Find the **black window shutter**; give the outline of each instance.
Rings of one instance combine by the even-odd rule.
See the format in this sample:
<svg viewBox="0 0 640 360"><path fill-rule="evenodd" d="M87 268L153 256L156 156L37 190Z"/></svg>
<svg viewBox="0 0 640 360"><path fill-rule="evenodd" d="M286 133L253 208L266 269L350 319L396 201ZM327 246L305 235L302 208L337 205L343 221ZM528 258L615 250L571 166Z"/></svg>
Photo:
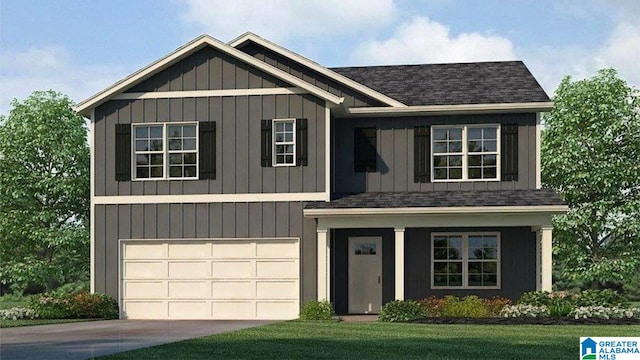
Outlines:
<svg viewBox="0 0 640 360"><path fill-rule="evenodd" d="M131 145L132 141L131 134L131 124L115 124L115 180L118 181L127 181L131 180Z"/></svg>
<svg viewBox="0 0 640 360"><path fill-rule="evenodd" d="M354 172L377 172L377 128L354 128Z"/></svg>
<svg viewBox="0 0 640 360"><path fill-rule="evenodd" d="M262 120L261 123L261 167L272 167L272 120Z"/></svg>
<svg viewBox="0 0 640 360"><path fill-rule="evenodd" d="M308 166L308 120L303 118L299 119L296 119L296 166Z"/></svg>
<svg viewBox="0 0 640 360"><path fill-rule="evenodd" d="M430 127L426 126L422 126L418 127L414 127L414 183L425 183L430 182L431 138L430 140Z"/></svg>
<svg viewBox="0 0 640 360"><path fill-rule="evenodd" d="M502 156L501 165L501 181L518 181L518 124L501 124L501 152Z"/></svg>
<svg viewBox="0 0 640 360"><path fill-rule="evenodd" d="M205 121L199 123L199 179L216 179L216 122L203 122Z"/></svg>

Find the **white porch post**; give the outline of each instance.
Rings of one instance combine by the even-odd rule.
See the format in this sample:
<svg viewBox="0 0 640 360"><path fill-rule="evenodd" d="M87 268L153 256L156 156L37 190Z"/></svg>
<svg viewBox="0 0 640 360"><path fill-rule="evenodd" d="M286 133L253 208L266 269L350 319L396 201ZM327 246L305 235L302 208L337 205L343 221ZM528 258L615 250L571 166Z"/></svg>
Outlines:
<svg viewBox="0 0 640 360"><path fill-rule="evenodd" d="M395 295L395 299L400 300L404 300L404 273L405 269L404 262L404 242L405 228L395 228Z"/></svg>
<svg viewBox="0 0 640 360"><path fill-rule="evenodd" d="M330 299L329 294L329 287L330 283L329 276L329 237L327 229L317 229L317 296L317 300L321 301Z"/></svg>
<svg viewBox="0 0 640 360"><path fill-rule="evenodd" d="M540 230L541 235L540 239L541 245L541 290L546 291L552 291L552 227L546 227L542 226Z"/></svg>

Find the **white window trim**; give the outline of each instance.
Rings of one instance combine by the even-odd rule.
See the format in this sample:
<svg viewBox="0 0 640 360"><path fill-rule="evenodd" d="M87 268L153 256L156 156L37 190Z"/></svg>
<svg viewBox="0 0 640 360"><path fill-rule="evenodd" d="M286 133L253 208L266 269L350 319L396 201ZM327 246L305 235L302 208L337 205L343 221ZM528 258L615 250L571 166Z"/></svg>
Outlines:
<svg viewBox="0 0 640 360"><path fill-rule="evenodd" d="M167 122L145 123L138 123L132 124L132 134L131 138L132 146L131 156L132 158L131 162L132 172L131 177L132 181L148 181L171 180L199 180L199 125L197 121L189 121L187 122ZM169 177L169 156L170 152L168 148L168 125L196 125L196 147L195 151L196 155L196 177ZM157 126L159 125L163 126L163 177L153 178L137 178L136 163L136 157L137 153L135 149L135 128L141 126ZM187 151L181 150L175 150L170 153L189 153L194 152L191 150Z"/></svg>
<svg viewBox="0 0 640 360"><path fill-rule="evenodd" d="M297 164L296 152L297 148L297 141L296 137L297 133L297 123L295 118L279 118L275 119L272 119L272 129L271 133L272 137L272 167L295 167ZM277 143L275 139L276 127L275 125L279 122L293 122L293 163L280 163L282 164L277 163L276 149ZM281 142L277 144L284 145L290 145L290 142Z"/></svg>
<svg viewBox="0 0 640 360"><path fill-rule="evenodd" d="M435 125L431 127L430 138L431 143L430 164L430 170L431 182L497 182L501 181L501 129L500 124L494 123L489 124L455 125ZM471 154L468 152L467 129L470 128L482 128L486 127L496 127L496 179L468 179L468 156ZM453 128L462 128L462 179L435 179L434 162L434 130L439 129L450 129ZM452 155L460 155L460 153L449 153ZM471 153L476 155L481 153Z"/></svg>
<svg viewBox="0 0 640 360"><path fill-rule="evenodd" d="M432 232L430 241L431 255L430 263L431 263L430 281L431 289L501 289L501 245L500 232ZM496 236L497 242L497 254L496 258L497 264L497 270L496 274L497 286L468 286L468 265L469 261L468 256L468 237L474 235L483 235ZM462 286L434 286L434 238L437 236L461 236L463 244L462 248L463 252L462 257Z"/></svg>

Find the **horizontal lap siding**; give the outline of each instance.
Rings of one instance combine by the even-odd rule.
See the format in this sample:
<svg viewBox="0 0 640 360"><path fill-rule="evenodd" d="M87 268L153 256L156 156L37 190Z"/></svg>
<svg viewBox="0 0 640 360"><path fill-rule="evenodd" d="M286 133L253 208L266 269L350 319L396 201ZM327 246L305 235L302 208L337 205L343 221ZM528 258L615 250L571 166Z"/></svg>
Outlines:
<svg viewBox="0 0 640 360"><path fill-rule="evenodd" d="M535 114L505 114L503 115L464 115L385 118L377 118L335 119L332 131L335 137L334 168L332 192L339 193L454 190L536 189L536 141ZM482 123L518 124L518 171L518 181L482 182L414 183L414 139L413 132L415 126L449 125L458 124L479 124ZM354 173L353 156L353 132L356 127L376 127L378 131L378 172Z"/></svg>
<svg viewBox="0 0 640 360"><path fill-rule="evenodd" d="M315 220L303 217L302 211L304 203L299 202L278 202L280 203L178 204L114 205L96 205L95 218L95 251L96 255L95 276L96 291L106 293L114 298L118 297L118 239L167 239L230 238L295 237L300 238L301 272L301 301L307 301L316 298L316 239Z"/></svg>
<svg viewBox="0 0 640 360"><path fill-rule="evenodd" d="M339 97L344 97L344 105L351 107L386 106L378 101L342 85L337 82L302 65L257 44L253 43L248 43L238 49L256 58L280 69L290 74L310 83Z"/></svg>
<svg viewBox="0 0 640 360"><path fill-rule="evenodd" d="M110 101L96 108L95 137L95 196L130 195L159 195L294 192L323 192L325 187L325 111L324 102L310 95L263 95L257 96L129 100ZM166 122L177 122L182 121L216 121L217 133L216 149L217 177L213 180L201 180L115 181L115 124ZM260 119L285 118L308 118L308 165L293 167L262 167L260 161Z"/></svg>

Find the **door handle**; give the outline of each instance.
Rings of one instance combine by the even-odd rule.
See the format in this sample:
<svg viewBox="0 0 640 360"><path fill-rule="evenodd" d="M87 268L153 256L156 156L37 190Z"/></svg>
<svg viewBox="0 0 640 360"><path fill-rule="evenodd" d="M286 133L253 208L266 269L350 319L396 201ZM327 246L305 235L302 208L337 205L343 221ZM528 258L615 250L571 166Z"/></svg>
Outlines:
<svg viewBox="0 0 640 360"><path fill-rule="evenodd" d="M378 284L381 284L381 276L378 276L378 280L377 278Z"/></svg>

